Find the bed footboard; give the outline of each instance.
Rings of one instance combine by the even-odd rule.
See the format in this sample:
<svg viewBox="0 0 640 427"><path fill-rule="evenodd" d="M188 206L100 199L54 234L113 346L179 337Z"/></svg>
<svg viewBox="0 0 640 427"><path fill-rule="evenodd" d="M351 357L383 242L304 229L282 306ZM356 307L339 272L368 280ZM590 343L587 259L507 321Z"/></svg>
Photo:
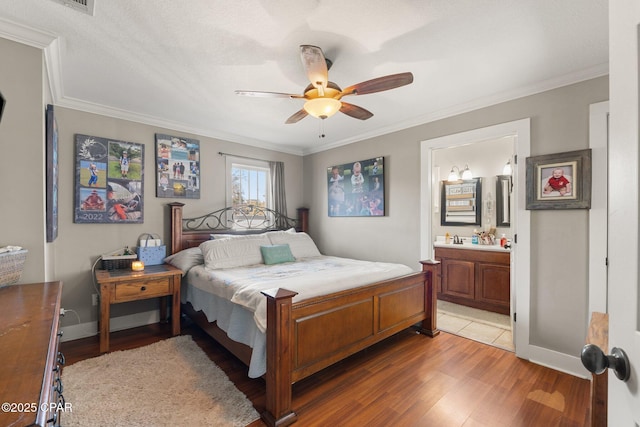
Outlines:
<svg viewBox="0 0 640 427"><path fill-rule="evenodd" d="M430 336L437 336L434 305L435 291L430 270L417 273L359 288L339 292L334 294L293 303L292 299L296 293L281 289L270 293L265 292L267 299L267 363L266 386L266 409L261 418L270 426L284 426L293 423L297 417L291 406L291 385L296 382L324 368L409 327L419 324L418 330Z"/></svg>

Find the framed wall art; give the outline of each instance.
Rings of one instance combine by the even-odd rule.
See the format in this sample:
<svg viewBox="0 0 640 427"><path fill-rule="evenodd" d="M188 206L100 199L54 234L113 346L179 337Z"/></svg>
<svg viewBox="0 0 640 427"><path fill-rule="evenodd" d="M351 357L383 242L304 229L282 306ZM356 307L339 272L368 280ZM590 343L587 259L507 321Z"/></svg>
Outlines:
<svg viewBox="0 0 640 427"><path fill-rule="evenodd" d="M92 136L76 134L75 138L76 160L76 170L74 223L143 223L144 144L113 140Z"/></svg>
<svg viewBox="0 0 640 427"><path fill-rule="evenodd" d="M527 200L526 209L589 209L591 205L591 149L581 150L526 158L526 183L527 189L526 194Z"/></svg>
<svg viewBox="0 0 640 427"><path fill-rule="evenodd" d="M156 196L164 198L200 199L200 152L198 140L161 134L155 134L157 163L156 180Z"/></svg>
<svg viewBox="0 0 640 427"><path fill-rule="evenodd" d="M477 225L481 225L482 199L481 178L475 178L469 180L447 181L441 181L441 225L456 226Z"/></svg>
<svg viewBox="0 0 640 427"><path fill-rule="evenodd" d="M52 242L57 238L58 232L58 178L59 174L58 165L58 130L55 118L53 105L47 104L45 112L46 136L46 233L46 242Z"/></svg>
<svg viewBox="0 0 640 427"><path fill-rule="evenodd" d="M385 216L384 167L384 157L377 157L344 164L327 167L328 199L328 213L329 217L353 216Z"/></svg>

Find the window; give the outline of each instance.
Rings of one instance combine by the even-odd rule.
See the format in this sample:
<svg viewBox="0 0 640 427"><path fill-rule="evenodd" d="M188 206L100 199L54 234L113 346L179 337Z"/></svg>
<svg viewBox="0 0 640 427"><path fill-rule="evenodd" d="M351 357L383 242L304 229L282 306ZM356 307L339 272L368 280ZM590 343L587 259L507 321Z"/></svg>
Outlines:
<svg viewBox="0 0 640 427"><path fill-rule="evenodd" d="M229 181L227 192L228 205L235 207L241 205L254 205L262 208L266 207L271 209L271 179L269 166L267 162L244 159L230 159L227 163L229 174L228 173Z"/></svg>

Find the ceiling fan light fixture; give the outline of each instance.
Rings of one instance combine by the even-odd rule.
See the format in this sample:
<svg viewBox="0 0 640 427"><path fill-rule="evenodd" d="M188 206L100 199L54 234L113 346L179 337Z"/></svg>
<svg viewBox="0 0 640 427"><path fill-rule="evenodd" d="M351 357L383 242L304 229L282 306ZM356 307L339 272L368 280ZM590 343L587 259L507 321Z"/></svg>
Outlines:
<svg viewBox="0 0 640 427"><path fill-rule="evenodd" d="M328 79L328 71L333 63L325 57L321 48L311 45L300 45L300 51L302 64L310 83L304 90L302 95L274 92L236 90L236 94L246 96L279 98L302 99L307 100L302 109L296 112L286 120L284 124L291 124L296 123L308 116L324 119L331 117L339 111L345 115L360 120L366 120L373 117L373 113L359 106L345 102L341 102L342 96L353 95L361 95L381 92L410 84L414 81L412 72L407 72L383 76L358 83L343 90L336 84Z"/></svg>
<svg viewBox="0 0 640 427"><path fill-rule="evenodd" d="M338 112L342 106L342 104L339 100L332 98L314 98L316 99L311 99L306 102L303 107L306 112L310 115L317 118L324 119L328 118L332 116Z"/></svg>

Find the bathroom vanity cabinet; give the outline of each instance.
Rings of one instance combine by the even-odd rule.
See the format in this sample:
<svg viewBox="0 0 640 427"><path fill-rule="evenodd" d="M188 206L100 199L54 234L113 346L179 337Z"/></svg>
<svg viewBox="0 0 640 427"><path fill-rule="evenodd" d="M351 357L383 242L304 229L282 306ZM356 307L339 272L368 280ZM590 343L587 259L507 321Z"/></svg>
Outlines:
<svg viewBox="0 0 640 427"><path fill-rule="evenodd" d="M438 292L438 299L480 309L510 315L510 252L501 248L497 250L487 250L475 249L465 244L463 249L448 244L444 247L435 247L435 259L440 262L435 275L435 282Z"/></svg>

